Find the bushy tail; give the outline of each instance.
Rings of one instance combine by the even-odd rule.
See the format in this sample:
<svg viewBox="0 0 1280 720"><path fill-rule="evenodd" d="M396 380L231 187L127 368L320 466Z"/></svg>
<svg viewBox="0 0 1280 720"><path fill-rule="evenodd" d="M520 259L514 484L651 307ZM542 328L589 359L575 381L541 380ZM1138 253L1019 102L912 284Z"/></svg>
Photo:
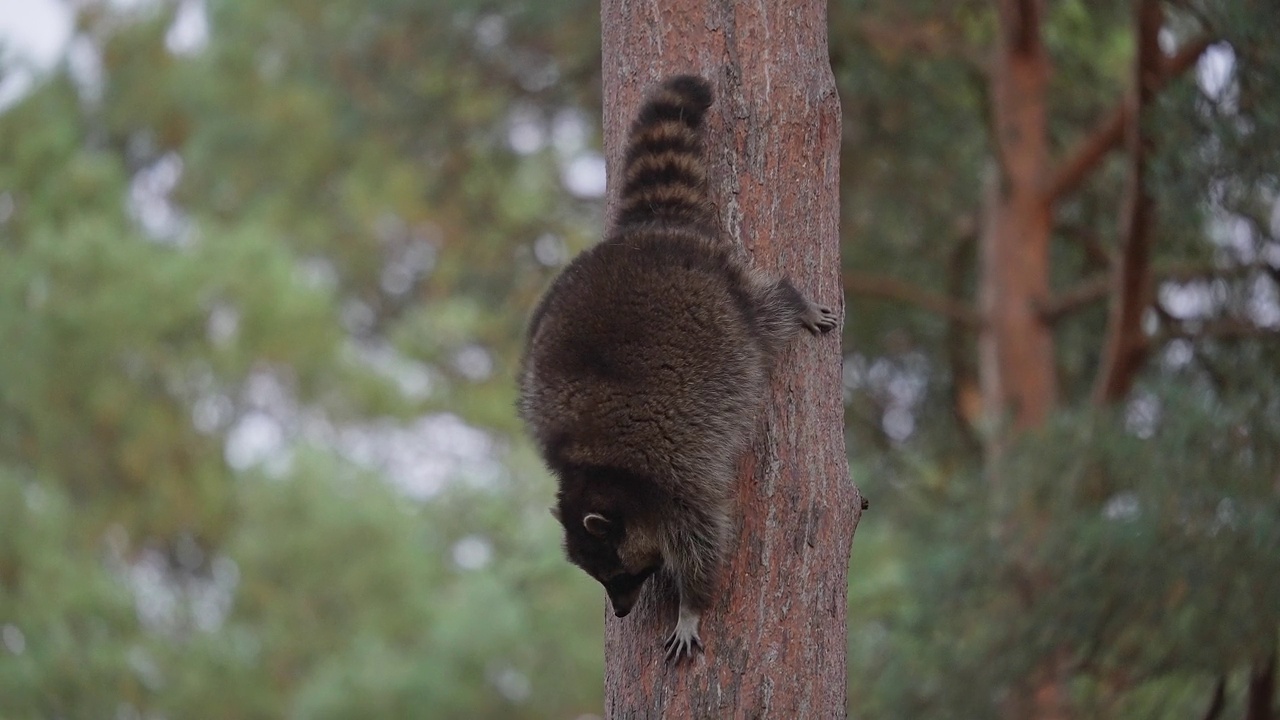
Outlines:
<svg viewBox="0 0 1280 720"><path fill-rule="evenodd" d="M661 220L710 225L713 219L706 192L706 167L702 145L702 121L714 98L708 82L700 77L682 75L669 78L649 94L631 128L623 167L622 186L616 223L619 227Z"/></svg>

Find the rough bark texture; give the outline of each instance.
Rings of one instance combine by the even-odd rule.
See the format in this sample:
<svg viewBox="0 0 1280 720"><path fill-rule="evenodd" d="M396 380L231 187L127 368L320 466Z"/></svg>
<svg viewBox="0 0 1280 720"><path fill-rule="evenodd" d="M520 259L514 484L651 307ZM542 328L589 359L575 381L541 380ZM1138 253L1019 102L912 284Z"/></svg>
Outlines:
<svg viewBox="0 0 1280 720"><path fill-rule="evenodd" d="M985 322L979 344L984 407L996 415L1008 414L1018 430L1038 426L1046 419L1056 399L1053 333L1038 309L1049 293L1049 246L1052 211L1043 191L1049 160L1046 99L1050 62L1040 36L1041 12L1039 0L999 0L1000 38L991 70L992 122L1000 168L999 185L988 202L982 234L980 304Z"/></svg>
<svg viewBox="0 0 1280 720"><path fill-rule="evenodd" d="M739 536L701 630L706 652L676 667L664 663L660 642L675 618L675 601L649 589L628 619L606 618L606 716L612 718L832 718L846 715L846 594L850 542L860 514L858 492L848 478L842 431L839 333L820 338L802 337L781 361L754 449L743 461L739 481ZM602 3L605 144L610 178L617 177L626 130L643 93L657 79L678 72L698 72L713 82L717 98L707 121L712 196L728 241L739 244L757 265L785 272L814 302L841 306L838 250L838 150L841 132L839 103L827 58L825 3L820 0L746 3L723 0L668 0L661 3L606 0Z"/></svg>

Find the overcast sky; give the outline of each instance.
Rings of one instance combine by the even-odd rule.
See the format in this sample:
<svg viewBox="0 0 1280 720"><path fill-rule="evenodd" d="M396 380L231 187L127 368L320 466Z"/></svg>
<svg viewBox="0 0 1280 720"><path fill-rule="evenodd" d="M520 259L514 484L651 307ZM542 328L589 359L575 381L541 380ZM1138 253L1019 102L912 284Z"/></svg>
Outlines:
<svg viewBox="0 0 1280 720"><path fill-rule="evenodd" d="M0 0L0 40L3 44L7 55L16 54L44 68L54 62L70 36L72 25L72 14L63 0Z"/></svg>

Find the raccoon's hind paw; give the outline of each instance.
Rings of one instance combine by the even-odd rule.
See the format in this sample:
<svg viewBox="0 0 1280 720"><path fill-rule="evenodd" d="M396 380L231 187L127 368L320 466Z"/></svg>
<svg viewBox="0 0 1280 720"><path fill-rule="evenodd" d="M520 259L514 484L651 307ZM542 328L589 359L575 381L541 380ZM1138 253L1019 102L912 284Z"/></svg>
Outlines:
<svg viewBox="0 0 1280 720"><path fill-rule="evenodd" d="M699 650L703 648L698 632L700 614L681 607L678 620L674 628L664 643L667 661L678 663L684 657L692 658L695 648Z"/></svg>
<svg viewBox="0 0 1280 720"><path fill-rule="evenodd" d="M835 310L825 306L810 303L801 317L801 324L811 333L816 335L828 332L837 327L839 323L838 316Z"/></svg>

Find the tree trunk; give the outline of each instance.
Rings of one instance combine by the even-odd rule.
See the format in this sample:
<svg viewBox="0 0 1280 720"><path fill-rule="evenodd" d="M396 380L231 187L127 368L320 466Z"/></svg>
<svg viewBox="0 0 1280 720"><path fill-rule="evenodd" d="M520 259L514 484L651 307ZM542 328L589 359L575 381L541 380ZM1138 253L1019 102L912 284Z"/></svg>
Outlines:
<svg viewBox="0 0 1280 720"><path fill-rule="evenodd" d="M648 590L629 618L606 620L606 715L611 718L761 717L834 718L846 715L846 595L850 542L860 514L858 493L848 476L843 441L839 339L835 335L800 339L781 361L754 448L742 462L738 488L739 536L700 632L706 652L677 666L663 662L662 638L675 619L675 601ZM706 122L711 191L727 241L738 244L758 265L786 273L811 300L830 305L840 304L838 217L838 165L841 119L827 52L825 3L820 0L749 4L707 0L668 0L660 4L605 0L602 5L605 148L610 179L618 176L626 132L643 93L659 78L682 72L700 73L712 82L717 97Z"/></svg>
<svg viewBox="0 0 1280 720"><path fill-rule="evenodd" d="M1057 402L1053 329L1040 310L1049 297L1052 206L1045 190L1050 167L1047 94L1051 63L1042 39L1042 0L998 0L999 38L990 71L991 124L999 171L985 182L979 293L980 309L984 319L979 345L983 406L994 426L987 440L988 478L995 485L1006 481L998 466L1011 434L1042 426ZM1003 710L1008 718L1062 720L1071 717L1066 682L1068 672L1065 655L1057 651L1030 670L1024 684L1011 694ZM1037 593L1045 593L1045 581L1031 557L1034 548L1026 548L1028 564Z"/></svg>
<svg viewBox="0 0 1280 720"><path fill-rule="evenodd" d="M1000 171L998 185L989 195L982 235L979 300L985 322L980 339L981 376L984 408L1001 420L1007 413L1017 430L1039 426L1047 417L1057 399L1052 329L1038 311L1049 292L1049 247L1052 210L1043 190L1049 167L1046 100L1050 63L1040 36L1041 12L1039 0L999 0L1000 38L991 70L992 125Z"/></svg>

